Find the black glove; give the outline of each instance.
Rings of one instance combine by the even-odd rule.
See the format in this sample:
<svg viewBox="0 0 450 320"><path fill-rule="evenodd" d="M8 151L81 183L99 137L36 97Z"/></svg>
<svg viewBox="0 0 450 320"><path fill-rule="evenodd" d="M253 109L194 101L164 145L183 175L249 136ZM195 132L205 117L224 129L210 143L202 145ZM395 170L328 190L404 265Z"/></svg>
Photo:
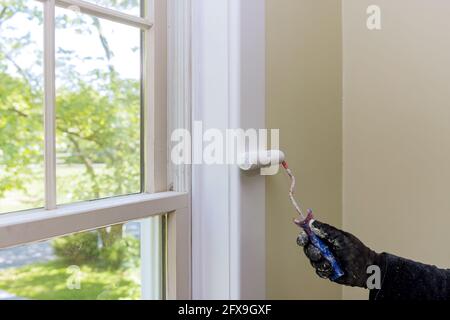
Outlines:
<svg viewBox="0 0 450 320"><path fill-rule="evenodd" d="M337 283L350 286L367 288L367 268L372 265L379 265L380 259L380 255L368 248L357 238L351 234L337 229L327 224L322 223L318 221L313 221L311 229L329 248L340 265L345 275L334 281ZM333 272L331 265L322 255L320 251L310 242L308 237L303 230L297 238L297 245L304 247L305 255L310 259L312 266L316 269L316 273L322 278L330 278Z"/></svg>

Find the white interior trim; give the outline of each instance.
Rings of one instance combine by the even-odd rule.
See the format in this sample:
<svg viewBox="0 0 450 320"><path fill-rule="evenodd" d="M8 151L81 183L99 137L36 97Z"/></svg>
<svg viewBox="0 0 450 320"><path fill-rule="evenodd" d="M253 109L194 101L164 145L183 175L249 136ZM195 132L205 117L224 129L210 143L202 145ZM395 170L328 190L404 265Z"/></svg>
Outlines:
<svg viewBox="0 0 450 320"><path fill-rule="evenodd" d="M231 99L230 108L230 128L249 128L262 129L266 128L265 107L265 52L266 48L265 15L265 1L259 0L230 0L230 27L232 31L230 43L230 95ZM230 244L231 258L230 269L231 279L230 286L231 298L238 299L266 299L266 251L265 177L257 174L244 173L236 167L232 167L230 173Z"/></svg>
<svg viewBox="0 0 450 320"><path fill-rule="evenodd" d="M186 207L168 215L168 240L168 248L167 283L167 294L166 298L172 300L188 300L192 298L190 263L191 259L190 250L191 246L190 237L190 228L188 226L190 219L190 208Z"/></svg>
<svg viewBox="0 0 450 320"><path fill-rule="evenodd" d="M167 38L168 56L168 129L167 133L169 141L173 130L181 128L190 130L191 126L191 11L191 0L168 0L168 34ZM168 242L167 295L167 299L191 299L192 295L191 279L191 209L189 196L189 205L184 209L168 215ZM191 170L189 165L174 165L169 159L168 166L168 183L174 191L191 193ZM169 154L171 147L169 142Z"/></svg>
<svg viewBox="0 0 450 320"><path fill-rule="evenodd" d="M167 177L167 151L168 147L166 129L167 131L167 4L165 0L146 0L144 4L144 18L154 23L151 28L145 30L143 36L144 43L143 66L143 102L144 110L143 114L144 128L144 160L145 164L144 179L144 189L146 193L162 192L168 190ZM166 254L162 247L162 219L160 217L140 223L143 237L141 246L142 280L142 299L164 299L162 290L165 279L161 278L163 263L162 257Z"/></svg>
<svg viewBox="0 0 450 320"><path fill-rule="evenodd" d="M188 205L188 197L187 193L167 192L152 194L139 194L62 206L54 210L33 210L0 215L0 248L4 248L48 239L73 233L95 229L107 226L145 218L184 208Z"/></svg>
<svg viewBox="0 0 450 320"><path fill-rule="evenodd" d="M160 192L168 190L167 176L168 172L167 159L168 150L167 131L168 126L167 105L167 30L168 26L167 21L167 5L166 0L148 0L146 3L146 16L154 22L153 27L144 33L145 40L144 69L144 98L145 110L144 114L145 120L145 167L146 171L145 176L145 192L151 193L156 192Z"/></svg>
<svg viewBox="0 0 450 320"><path fill-rule="evenodd" d="M193 185L192 214L193 224L193 299L265 299L265 178L260 176L242 174L237 167L222 165L211 166L194 164L192 173ZM193 120L203 121L204 130L211 128L225 129L230 128L265 128L265 1L257 0L193 0ZM193 150L194 158L203 150ZM193 139L202 139L194 133Z"/></svg>

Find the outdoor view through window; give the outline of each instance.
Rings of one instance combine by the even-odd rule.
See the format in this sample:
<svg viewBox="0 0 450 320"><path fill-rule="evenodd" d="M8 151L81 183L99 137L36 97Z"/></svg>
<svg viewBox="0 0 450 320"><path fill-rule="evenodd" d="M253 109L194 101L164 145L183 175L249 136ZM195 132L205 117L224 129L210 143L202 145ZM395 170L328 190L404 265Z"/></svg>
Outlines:
<svg viewBox="0 0 450 320"><path fill-rule="evenodd" d="M82 13L74 8L56 8L55 18L56 92L56 167L57 201L59 205L141 192L141 30ZM44 207L44 83L43 3L35 0L0 0L0 214ZM27 299L61 299L76 298L97 299L139 298L138 282L140 233L139 223L131 223L126 226L118 225L35 244L0 251L0 297L16 296ZM140 15L140 0L91 0L90 2L130 14ZM70 288L67 279L79 270L89 285L83 290Z"/></svg>
<svg viewBox="0 0 450 320"><path fill-rule="evenodd" d="M122 25L64 9L56 8L56 73L57 163L57 190L58 204L140 192L140 33L139 29Z"/></svg>
<svg viewBox="0 0 450 320"><path fill-rule="evenodd" d="M143 238L140 226L146 222L133 222L122 225L109 227L113 232L105 237L107 230L103 229L66 236L47 241L25 245L13 248L0 250L0 300L7 299L71 300L100 300L137 299L141 298L141 267L140 251ZM148 254L158 254L156 251Z"/></svg>

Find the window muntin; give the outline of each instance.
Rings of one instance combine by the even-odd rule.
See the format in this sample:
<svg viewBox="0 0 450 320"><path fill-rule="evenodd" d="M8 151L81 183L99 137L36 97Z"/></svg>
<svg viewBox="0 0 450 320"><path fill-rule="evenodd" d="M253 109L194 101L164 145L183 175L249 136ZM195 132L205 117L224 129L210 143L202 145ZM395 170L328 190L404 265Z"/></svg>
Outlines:
<svg viewBox="0 0 450 320"><path fill-rule="evenodd" d="M0 2L0 9L2 13L0 19L0 167L0 213L44 207L44 172L43 101L43 68L42 64L43 46L43 25L42 20L43 12L42 3L31 1L24 7L22 1Z"/></svg>
<svg viewBox="0 0 450 320"><path fill-rule="evenodd" d="M140 30L135 28L61 8L56 8L56 142L57 162L56 175L58 204L136 193L141 192L141 140L141 130L140 53Z"/></svg>

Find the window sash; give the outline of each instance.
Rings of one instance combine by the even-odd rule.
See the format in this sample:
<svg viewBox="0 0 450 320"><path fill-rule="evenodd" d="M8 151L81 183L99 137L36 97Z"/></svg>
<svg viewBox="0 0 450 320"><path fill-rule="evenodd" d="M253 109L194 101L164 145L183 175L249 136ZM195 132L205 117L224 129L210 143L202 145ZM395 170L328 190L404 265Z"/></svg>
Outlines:
<svg viewBox="0 0 450 320"><path fill-rule="evenodd" d="M148 143L154 139L151 128L149 128L155 109L150 97L154 96L154 70L155 56L153 50L155 45L154 34L152 29L154 17L154 1L144 1L144 18L138 17L100 6L81 0L36 0L43 2L44 10L44 125L45 140L44 145L45 183L45 209L52 210L57 209L56 170L56 115L55 62L55 6L67 8L75 6L82 12L122 24L140 28L143 33L142 49L143 53L142 66L143 74L142 81L143 117L144 123L143 130L144 160L143 177L144 183L143 192L154 192L155 188L152 185L154 171L150 167L153 163L154 153Z"/></svg>
<svg viewBox="0 0 450 320"><path fill-rule="evenodd" d="M62 206L54 210L39 209L6 214L0 216L0 248L7 248L44 240L79 232L92 230L108 226L146 218L165 213L187 208L188 204L188 194L180 192L163 192L161 193L132 195Z"/></svg>

